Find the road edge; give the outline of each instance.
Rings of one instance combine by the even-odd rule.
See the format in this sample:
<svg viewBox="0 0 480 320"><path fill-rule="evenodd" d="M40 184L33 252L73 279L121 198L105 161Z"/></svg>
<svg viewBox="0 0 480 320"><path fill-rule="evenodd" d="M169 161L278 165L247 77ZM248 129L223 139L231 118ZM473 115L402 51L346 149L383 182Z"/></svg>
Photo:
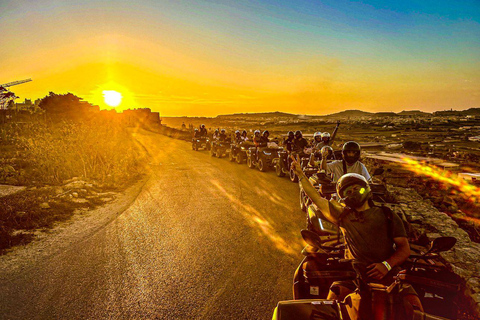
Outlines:
<svg viewBox="0 0 480 320"><path fill-rule="evenodd" d="M120 193L116 199L109 203L83 213L77 213L72 218L67 221L58 223L51 229L44 230L37 233L35 240L23 246L15 246L0 256L0 280L4 280L8 275L12 275L32 268L38 263L68 249L75 244L79 243L98 232L107 226L127 210L135 201L145 185L151 178L150 174L146 174L135 183Z"/></svg>

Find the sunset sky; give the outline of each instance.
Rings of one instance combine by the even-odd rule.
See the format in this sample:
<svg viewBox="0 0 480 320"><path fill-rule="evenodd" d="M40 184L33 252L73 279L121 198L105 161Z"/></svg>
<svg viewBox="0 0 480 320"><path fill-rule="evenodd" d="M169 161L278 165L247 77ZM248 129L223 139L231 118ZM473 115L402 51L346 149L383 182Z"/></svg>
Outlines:
<svg viewBox="0 0 480 320"><path fill-rule="evenodd" d="M480 1L419 0L415 1L271 0L256 1L224 0L209 1L161 0L112 1L0 0L0 84L32 77L32 82L10 88L20 99L44 97L50 91L57 93L71 92L104 108L102 90L119 91L125 97L117 108L148 107L164 116L213 116L226 113L279 111L304 114L327 114L348 109L359 109L367 111L397 111L417 109L428 111L480 107Z"/></svg>

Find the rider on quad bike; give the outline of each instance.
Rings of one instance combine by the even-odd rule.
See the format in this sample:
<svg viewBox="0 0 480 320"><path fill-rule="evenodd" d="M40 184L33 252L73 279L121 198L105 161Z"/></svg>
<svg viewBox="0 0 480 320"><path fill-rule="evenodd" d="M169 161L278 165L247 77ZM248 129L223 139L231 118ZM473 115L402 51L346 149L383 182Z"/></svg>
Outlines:
<svg viewBox="0 0 480 320"><path fill-rule="evenodd" d="M226 132L226 130L225 129L221 129L220 134L218 136L218 140L223 142L224 141L225 141L227 137Z"/></svg>
<svg viewBox="0 0 480 320"><path fill-rule="evenodd" d="M389 285L394 281L393 277L397 275L400 270L400 265L410 256L410 247L402 220L393 212L390 220L380 207L375 206L371 199L372 193L369 185L365 177L354 173L345 174L337 182L337 193L341 200L339 202L322 198L306 177L297 161L293 160L292 165L305 192L319 209L326 219L340 227L346 242L345 258L354 259L353 266L359 277L358 282L348 281L337 282L332 285L327 299L342 300L359 286L371 282ZM422 305L415 291L411 286L405 285L401 291L405 300L417 308L423 311Z"/></svg>
<svg viewBox="0 0 480 320"><path fill-rule="evenodd" d="M305 156L305 147L306 149L309 145L308 141L304 138L302 132L299 130L298 129L295 133L295 137L293 143L293 151L300 155L301 156Z"/></svg>
<svg viewBox="0 0 480 320"><path fill-rule="evenodd" d="M367 181L371 179L371 177L367 169L364 164L359 161L361 152L361 147L357 142L353 141L348 141L343 145L342 152L343 159L327 163L327 157L322 158L321 167L324 171L325 169L327 173L333 173L333 181L335 182L339 180L342 175L349 173L356 173L361 175L365 177Z"/></svg>
<svg viewBox="0 0 480 320"><path fill-rule="evenodd" d="M295 136L293 131L289 131L287 134L287 138L284 140L283 145L286 151L287 150L289 152L293 151L293 145Z"/></svg>

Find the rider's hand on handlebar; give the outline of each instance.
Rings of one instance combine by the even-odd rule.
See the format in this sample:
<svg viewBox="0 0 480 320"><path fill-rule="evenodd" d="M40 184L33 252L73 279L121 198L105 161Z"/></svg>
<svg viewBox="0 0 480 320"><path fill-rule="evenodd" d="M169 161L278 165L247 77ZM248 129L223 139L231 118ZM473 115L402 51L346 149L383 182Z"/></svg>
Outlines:
<svg viewBox="0 0 480 320"><path fill-rule="evenodd" d="M366 268L369 269L370 269L367 273L368 276L375 279L380 280L388 273L387 267L384 264L380 263L373 263Z"/></svg>

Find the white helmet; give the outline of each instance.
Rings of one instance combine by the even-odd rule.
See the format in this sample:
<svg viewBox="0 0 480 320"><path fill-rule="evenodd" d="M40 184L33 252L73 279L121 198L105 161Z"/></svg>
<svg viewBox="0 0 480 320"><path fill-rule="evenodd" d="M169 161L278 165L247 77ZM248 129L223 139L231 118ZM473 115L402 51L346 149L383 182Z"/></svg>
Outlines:
<svg viewBox="0 0 480 320"><path fill-rule="evenodd" d="M317 137L321 139L323 134L322 132L315 132L313 136L313 137L315 141L320 141L316 139L318 138Z"/></svg>

